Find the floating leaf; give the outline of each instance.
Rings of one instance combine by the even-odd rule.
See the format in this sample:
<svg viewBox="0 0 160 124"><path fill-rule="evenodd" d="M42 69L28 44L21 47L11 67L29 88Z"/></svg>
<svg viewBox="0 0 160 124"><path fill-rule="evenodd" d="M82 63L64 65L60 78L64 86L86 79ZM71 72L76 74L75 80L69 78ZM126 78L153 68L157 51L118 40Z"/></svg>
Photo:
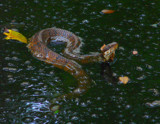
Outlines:
<svg viewBox="0 0 160 124"><path fill-rule="evenodd" d="M55 114L59 113L59 110L57 110L53 113Z"/></svg>
<svg viewBox="0 0 160 124"><path fill-rule="evenodd" d="M110 14L115 12L115 10L109 10L105 9L101 11L102 13L106 14Z"/></svg>
<svg viewBox="0 0 160 124"><path fill-rule="evenodd" d="M119 77L119 82L120 80L123 84L127 84L129 80L130 79L126 76L122 77Z"/></svg>
<svg viewBox="0 0 160 124"><path fill-rule="evenodd" d="M134 50L132 52L133 55L137 55L138 53L138 51Z"/></svg>
<svg viewBox="0 0 160 124"><path fill-rule="evenodd" d="M3 34L7 36L3 39L9 40L10 39L17 40L24 43L27 43L27 40L25 36L24 36L20 33L16 31L9 29L5 29L4 33Z"/></svg>

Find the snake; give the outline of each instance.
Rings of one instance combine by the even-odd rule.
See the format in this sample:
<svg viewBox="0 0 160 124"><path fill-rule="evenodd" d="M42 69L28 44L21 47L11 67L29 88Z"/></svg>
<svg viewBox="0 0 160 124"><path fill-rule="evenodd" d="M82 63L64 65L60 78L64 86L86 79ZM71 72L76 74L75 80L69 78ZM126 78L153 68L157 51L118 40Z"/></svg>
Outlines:
<svg viewBox="0 0 160 124"><path fill-rule="evenodd" d="M46 63L51 64L54 66L67 72L75 78L77 79L78 85L74 90L66 94L61 95L53 100L55 104L60 102L60 101L77 97L83 95L90 87L91 80L84 70L82 69L80 64L78 63L86 64L84 63L99 62L104 62L113 61L114 56L116 50L118 46L118 43L114 42L111 43L107 45L103 45L101 48L101 52L98 53L98 52L82 55L80 53L81 46L83 45L82 39L71 32L67 30L53 27L51 28L44 29L36 33L28 40L21 33L14 31L10 29L5 29L4 33L7 37L4 39L12 39L20 41L27 44L27 47L33 56L38 59ZM48 44L52 42L58 42L56 41L61 41L66 43L66 46L64 50L63 55L61 55L55 52L48 47ZM58 107L59 109L59 104Z"/></svg>

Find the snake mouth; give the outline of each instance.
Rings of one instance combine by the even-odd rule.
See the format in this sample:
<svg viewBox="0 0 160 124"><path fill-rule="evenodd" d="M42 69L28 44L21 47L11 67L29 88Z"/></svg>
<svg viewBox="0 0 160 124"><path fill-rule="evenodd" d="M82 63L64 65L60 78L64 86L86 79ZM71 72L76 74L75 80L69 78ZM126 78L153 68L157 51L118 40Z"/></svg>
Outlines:
<svg viewBox="0 0 160 124"><path fill-rule="evenodd" d="M105 60L106 61L113 61L114 60L115 52L118 47L118 43L117 42L113 42L111 43L106 45L104 44L101 48L102 54L103 52L103 56Z"/></svg>

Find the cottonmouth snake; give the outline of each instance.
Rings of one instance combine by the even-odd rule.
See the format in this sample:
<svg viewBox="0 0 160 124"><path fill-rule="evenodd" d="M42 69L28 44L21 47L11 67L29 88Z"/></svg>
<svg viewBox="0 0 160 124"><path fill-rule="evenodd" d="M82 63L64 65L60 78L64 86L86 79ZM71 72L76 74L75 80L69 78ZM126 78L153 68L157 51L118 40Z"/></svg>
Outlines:
<svg viewBox="0 0 160 124"><path fill-rule="evenodd" d="M34 57L38 58L40 60L53 65L56 67L61 69L69 73L78 80L78 87L70 93L57 97L54 102L58 102L62 100L79 96L85 93L89 87L91 82L89 78L85 72L78 63L102 62L112 60L114 57L115 51L119 45L115 42L111 43L107 45L104 45L101 49L101 53L95 53L87 55L80 55L79 51L82 44L81 39L74 34L66 30L61 29L57 28L49 28L40 31L31 37L29 41L27 41L21 40L24 38L20 38L18 39L17 37L25 37L23 36L24 35L20 36L22 34L16 34L14 31L6 29L4 33L8 37L5 39L15 39L20 41L28 44L27 46L29 50L30 50ZM49 48L46 45L52 41L57 41L55 40L60 40L64 42L67 44L63 54L63 56L53 51ZM18 35L14 38L15 34Z"/></svg>

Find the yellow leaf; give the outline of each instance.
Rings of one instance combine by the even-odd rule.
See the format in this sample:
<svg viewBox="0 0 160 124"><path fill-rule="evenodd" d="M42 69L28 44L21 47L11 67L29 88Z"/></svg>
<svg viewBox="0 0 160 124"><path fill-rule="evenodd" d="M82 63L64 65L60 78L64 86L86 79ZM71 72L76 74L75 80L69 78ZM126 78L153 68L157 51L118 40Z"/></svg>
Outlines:
<svg viewBox="0 0 160 124"><path fill-rule="evenodd" d="M9 40L10 39L17 40L24 43L27 43L27 38L20 33L9 29L5 29L5 32L3 34L7 36L3 39Z"/></svg>
<svg viewBox="0 0 160 124"><path fill-rule="evenodd" d="M123 84L127 84L129 80L130 79L126 76L122 77L119 77L119 82L120 80Z"/></svg>

